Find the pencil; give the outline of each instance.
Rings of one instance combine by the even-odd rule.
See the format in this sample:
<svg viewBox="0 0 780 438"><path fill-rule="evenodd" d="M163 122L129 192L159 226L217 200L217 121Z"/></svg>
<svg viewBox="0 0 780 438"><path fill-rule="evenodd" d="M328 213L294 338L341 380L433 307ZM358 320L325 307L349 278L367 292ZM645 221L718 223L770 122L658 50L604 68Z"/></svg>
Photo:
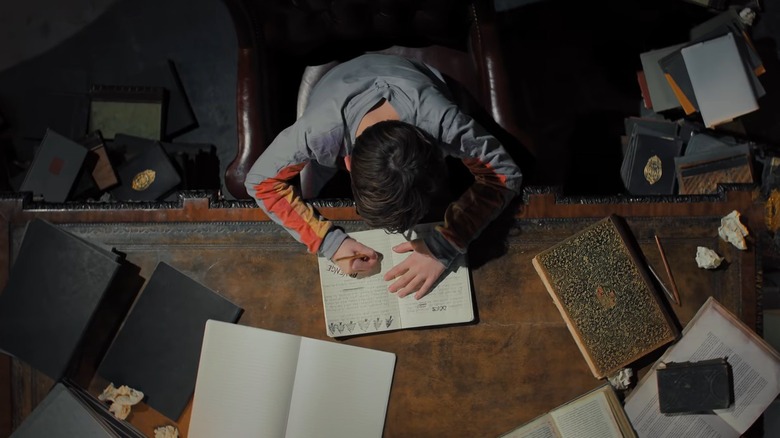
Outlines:
<svg viewBox="0 0 780 438"><path fill-rule="evenodd" d="M669 278L670 284L673 294L673 299L678 306L681 305L680 297L669 265L659 238L656 234L655 236L655 240L660 253L663 264L667 274Z"/></svg>
<svg viewBox="0 0 780 438"><path fill-rule="evenodd" d="M370 256L360 253L349 256L341 257L337 259L334 260L334 262L337 262L345 260L364 259L368 259L369 257Z"/></svg>
<svg viewBox="0 0 780 438"><path fill-rule="evenodd" d="M658 282L658 283L669 298L670 300L674 301L674 297L672 293L666 286L650 263L647 264L647 265L650 271Z"/></svg>

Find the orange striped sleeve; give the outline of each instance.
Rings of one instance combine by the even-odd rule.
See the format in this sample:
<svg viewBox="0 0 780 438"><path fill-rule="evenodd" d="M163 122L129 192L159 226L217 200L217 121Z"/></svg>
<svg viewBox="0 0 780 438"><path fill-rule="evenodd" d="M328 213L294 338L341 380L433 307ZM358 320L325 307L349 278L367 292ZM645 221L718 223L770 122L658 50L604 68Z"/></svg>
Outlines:
<svg viewBox="0 0 780 438"><path fill-rule="evenodd" d="M275 177L266 179L251 187L255 192L255 197L263 206L267 213L276 217L282 226L298 235L301 242L306 245L309 252L316 253L331 226L330 222L320 219L311 206L304 202L288 181L300 173L306 163L299 163L282 168Z"/></svg>

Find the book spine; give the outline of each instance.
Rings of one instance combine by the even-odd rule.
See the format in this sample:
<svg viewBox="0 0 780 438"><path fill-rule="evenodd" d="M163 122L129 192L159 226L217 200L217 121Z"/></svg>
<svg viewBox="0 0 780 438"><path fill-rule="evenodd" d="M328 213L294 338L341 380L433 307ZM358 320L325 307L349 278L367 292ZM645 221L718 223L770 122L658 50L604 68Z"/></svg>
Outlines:
<svg viewBox="0 0 780 438"><path fill-rule="evenodd" d="M555 292L547 272L540 264L537 257L532 258L532 264L542 280L547 290L559 312L563 318L566 325L573 337L578 348L581 352L589 368L594 376L599 379L606 377L596 366L589 351L581 340L582 336L581 332L577 329L576 325L572 322L571 318Z"/></svg>

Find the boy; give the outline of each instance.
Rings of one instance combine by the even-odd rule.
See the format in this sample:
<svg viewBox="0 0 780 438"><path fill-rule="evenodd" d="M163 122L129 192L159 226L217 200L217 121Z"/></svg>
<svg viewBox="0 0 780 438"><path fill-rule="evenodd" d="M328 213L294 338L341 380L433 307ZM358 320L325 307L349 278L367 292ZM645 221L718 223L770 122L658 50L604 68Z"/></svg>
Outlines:
<svg viewBox="0 0 780 438"><path fill-rule="evenodd" d="M379 263L379 255L372 249L349 237L344 230L321 218L289 182L305 169L315 181L310 187L308 176L302 179L303 196L314 195L342 164L350 173L357 212L369 226L394 231L405 231L420 222L446 186L445 156L459 158L474 177L474 184L446 208L443 223L426 239L403 243L392 249L396 252L414 252L385 275L385 281L395 280L387 289L402 298L414 292L416 300L422 298L446 269L519 192L522 180L520 170L497 139L489 134L450 99L445 83L435 70L414 61L394 55L367 54L334 67L313 87L305 113L291 126L281 132L251 167L245 182L248 192L272 219L287 229L295 239L305 244L309 251L329 258L348 274L372 271Z"/></svg>

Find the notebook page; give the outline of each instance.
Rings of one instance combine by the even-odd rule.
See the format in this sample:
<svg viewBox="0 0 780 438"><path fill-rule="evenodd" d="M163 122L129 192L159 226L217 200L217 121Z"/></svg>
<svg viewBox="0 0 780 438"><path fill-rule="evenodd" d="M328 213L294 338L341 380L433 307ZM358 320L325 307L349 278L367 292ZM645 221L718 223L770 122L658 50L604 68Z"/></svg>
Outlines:
<svg viewBox="0 0 780 438"><path fill-rule="evenodd" d="M246 326L209 320L206 327L194 394L189 433L189 438L236 437L244 436L261 437L284 437L301 337Z"/></svg>
<svg viewBox="0 0 780 438"><path fill-rule="evenodd" d="M302 338L301 347L286 436L290 438L319 436L324 437L381 437L383 430L395 363L395 355L391 353L333 342Z"/></svg>

